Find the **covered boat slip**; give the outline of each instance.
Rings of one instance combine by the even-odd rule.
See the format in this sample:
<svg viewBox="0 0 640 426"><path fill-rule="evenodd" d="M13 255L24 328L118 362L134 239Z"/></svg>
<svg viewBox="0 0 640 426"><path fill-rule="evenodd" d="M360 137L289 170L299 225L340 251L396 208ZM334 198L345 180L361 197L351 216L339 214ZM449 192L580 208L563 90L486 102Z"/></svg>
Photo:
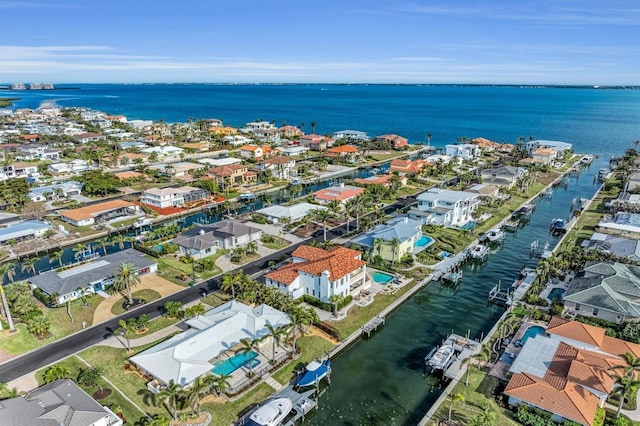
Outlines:
<svg viewBox="0 0 640 426"><path fill-rule="evenodd" d="M443 376L451 380L458 379L464 371L463 368L467 359L479 353L481 349L481 344L473 339L451 333L438 348L434 348L430 354L425 357L425 366L431 366L433 370L438 369L443 370ZM451 352L451 358L446 357Z"/></svg>

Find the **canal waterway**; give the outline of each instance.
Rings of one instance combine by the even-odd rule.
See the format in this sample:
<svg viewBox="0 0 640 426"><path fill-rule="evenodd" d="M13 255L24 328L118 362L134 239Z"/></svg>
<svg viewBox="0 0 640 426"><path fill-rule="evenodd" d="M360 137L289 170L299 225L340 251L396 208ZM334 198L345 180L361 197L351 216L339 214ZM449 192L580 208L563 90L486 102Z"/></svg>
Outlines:
<svg viewBox="0 0 640 426"><path fill-rule="evenodd" d="M549 228L553 218L562 217L569 220L571 200L577 197L592 197L599 187L593 180L599 168L608 166L605 159L596 159L589 169L584 169L578 176L569 176L567 188L555 187L552 197L535 199L537 207L527 225L514 234L508 234L502 246L493 251L486 262L482 265L471 263L465 264L462 281L454 289L435 281L419 291L387 318L386 325L370 338L360 339L337 356L332 363L332 383L320 397L318 412L306 420L305 425L415 425L439 397L444 387L434 377L422 375L424 356L452 331L464 335L469 332L471 338L480 339L482 334L488 332L504 312L500 307L488 305L487 298L489 291L499 280L506 285L511 284L523 266L535 267L538 261L529 257L530 245L536 239L543 245L547 240L552 248L559 239L550 235Z"/></svg>

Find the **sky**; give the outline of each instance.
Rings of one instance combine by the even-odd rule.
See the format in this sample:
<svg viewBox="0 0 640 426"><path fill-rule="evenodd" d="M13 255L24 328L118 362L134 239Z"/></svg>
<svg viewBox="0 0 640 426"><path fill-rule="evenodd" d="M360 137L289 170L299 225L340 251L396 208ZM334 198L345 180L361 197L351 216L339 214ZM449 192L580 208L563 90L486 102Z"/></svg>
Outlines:
<svg viewBox="0 0 640 426"><path fill-rule="evenodd" d="M385 0L127 0L44 0L22 1L0 0L0 82L103 83L183 82L228 83L400 83L640 85L640 2L636 0Z"/></svg>

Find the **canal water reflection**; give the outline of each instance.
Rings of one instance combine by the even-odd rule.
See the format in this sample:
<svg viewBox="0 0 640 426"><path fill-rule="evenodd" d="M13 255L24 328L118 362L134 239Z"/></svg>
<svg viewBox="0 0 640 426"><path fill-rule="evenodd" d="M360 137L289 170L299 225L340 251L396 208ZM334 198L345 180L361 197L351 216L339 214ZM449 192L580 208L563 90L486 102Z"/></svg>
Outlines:
<svg viewBox="0 0 640 426"><path fill-rule="evenodd" d="M332 361L332 385L320 396L318 412L306 420L305 425L416 425L442 392L439 382L432 377L422 375L423 359L428 352L452 331L463 335L469 332L471 337L479 339L482 333L488 333L504 310L487 304L488 291L500 280L507 285L511 284L523 266L535 266L538 260L529 258L530 244L537 239L542 245L548 240L552 248L559 238L549 235L549 225L554 217L570 217L571 199L578 197L592 197L597 189L594 178L598 168L608 166L601 158L579 175L569 177L568 188L556 187L551 198L539 198L535 201L537 206L529 224L514 234L508 234L501 249L491 255L484 265L471 264L465 265L463 278L458 287L452 288L435 281L418 292L388 318L384 327L370 338L359 340Z"/></svg>

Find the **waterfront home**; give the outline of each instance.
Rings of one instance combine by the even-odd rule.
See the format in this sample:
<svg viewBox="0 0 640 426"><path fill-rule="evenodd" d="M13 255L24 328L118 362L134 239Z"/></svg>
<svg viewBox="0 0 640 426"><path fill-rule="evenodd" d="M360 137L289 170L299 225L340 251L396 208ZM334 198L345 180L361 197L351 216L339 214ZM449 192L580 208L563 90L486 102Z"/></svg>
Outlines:
<svg viewBox="0 0 640 426"><path fill-rule="evenodd" d="M428 224L441 225L447 227L463 227L472 221L472 214L477 208L480 202L478 193L458 191L436 188L431 188L417 197L418 205L409 211L410 217L420 219Z"/></svg>
<svg viewBox="0 0 640 426"><path fill-rule="evenodd" d="M199 225L194 228L183 232L171 241L178 246L181 253L190 255L196 259L200 259L215 254L218 249L233 249L244 245L250 242L260 241L262 234L262 230L239 222L224 220L219 222L215 222L211 224Z"/></svg>
<svg viewBox="0 0 640 426"><path fill-rule="evenodd" d="M80 298L84 293L96 293L104 290L111 285L121 265L125 263L133 264L135 274L142 275L157 272L157 264L153 261L145 258L143 253L133 249L127 249L122 251L107 255L83 264L59 271L53 270L36 275L27 279L32 289L38 288L48 295L56 295L56 302L60 304Z"/></svg>
<svg viewBox="0 0 640 426"><path fill-rule="evenodd" d="M588 250L595 250L611 254L618 257L627 259L632 262L640 262L640 240L626 238L615 235L610 235L596 232L588 239L582 241L581 246L582 247Z"/></svg>
<svg viewBox="0 0 640 426"><path fill-rule="evenodd" d="M140 162L142 164L146 164L148 161L148 155L139 153L123 152L117 156L116 160L116 164L114 164L114 167L127 166Z"/></svg>
<svg viewBox="0 0 640 426"><path fill-rule="evenodd" d="M101 223L118 217L136 214L139 210L138 205L122 200L117 199L92 205L75 209L63 210L59 212L61 219L75 226L89 226L97 223Z"/></svg>
<svg viewBox="0 0 640 426"><path fill-rule="evenodd" d="M5 180L13 178L38 178L40 175L37 165L32 163L16 162L6 166L0 166L0 180Z"/></svg>
<svg viewBox="0 0 640 426"><path fill-rule="evenodd" d="M260 162L255 165L255 169L261 171L270 170L272 178L279 180L288 180L292 177L297 175L297 168L295 159L285 156L275 156Z"/></svg>
<svg viewBox="0 0 640 426"><path fill-rule="evenodd" d="M97 141L106 139L107 138L103 135L97 133L91 132L85 132L74 136L74 138L77 142L81 144L85 144L91 142L97 142Z"/></svg>
<svg viewBox="0 0 640 426"><path fill-rule="evenodd" d="M359 246L373 254L381 257L386 261L390 261L394 262L398 261L406 254L413 254L424 248L425 244L421 246L415 244L420 241L423 236L421 229L422 221L411 219L406 216L399 216L390 220L385 224L381 225L377 225L371 230L355 237L350 242Z"/></svg>
<svg viewBox="0 0 640 426"><path fill-rule="evenodd" d="M366 262L361 260L362 252L338 246L333 247L327 250L306 245L301 245L292 254L292 261L277 269L264 275L266 285L276 288L295 299L306 294L326 302L334 295L346 296L350 294L354 294L370 286L366 273Z"/></svg>
<svg viewBox="0 0 640 426"><path fill-rule="evenodd" d="M628 175L627 180L627 184L626 191L633 191L640 187L640 172L635 172Z"/></svg>
<svg viewBox="0 0 640 426"><path fill-rule="evenodd" d="M83 185L82 183L75 181L68 181L45 186L31 188L27 196L34 202L40 202L48 200L57 200L60 198L68 198L76 195L80 195L82 191Z"/></svg>
<svg viewBox="0 0 640 426"><path fill-rule="evenodd" d="M155 153L161 161L174 160L180 158L180 155L185 151L181 148L169 145L165 145L163 146L156 146L142 149L141 152L148 155Z"/></svg>
<svg viewBox="0 0 640 426"><path fill-rule="evenodd" d="M310 149L311 148L300 146L284 146L280 148L282 155L289 156L303 156L307 154Z"/></svg>
<svg viewBox="0 0 640 426"><path fill-rule="evenodd" d="M388 144L390 148L398 150L408 146L408 139L403 137L396 134L384 134L375 137L374 142L381 144Z"/></svg>
<svg viewBox="0 0 640 426"><path fill-rule="evenodd" d="M224 144L230 145L234 147L236 147L244 145L249 145L253 143L253 139L240 135L231 135L223 137L223 140Z"/></svg>
<svg viewBox="0 0 640 426"><path fill-rule="evenodd" d="M332 201L338 201L343 204L350 200L355 198L364 193L364 188L342 184L332 186L324 189L319 190L313 193L314 201L320 204L327 204Z"/></svg>
<svg viewBox="0 0 640 426"><path fill-rule="evenodd" d="M280 205L273 205L258 210L255 212L265 216L270 220L275 223L281 222L283 218L289 218L292 222L296 222L308 215L310 211L318 209L326 210L328 208L314 204L303 202L288 206Z"/></svg>
<svg viewBox="0 0 640 426"><path fill-rule="evenodd" d="M573 144L559 141L539 140L533 140L526 143L525 148L531 155L537 148L548 148L553 149L556 153L558 158L563 158L566 152L570 152L572 149L572 145Z"/></svg>
<svg viewBox="0 0 640 426"><path fill-rule="evenodd" d="M18 151L16 155L16 159L27 161L35 161L39 160L54 161L59 161L61 156L61 151L46 145L29 144L22 146L18 147Z"/></svg>
<svg viewBox="0 0 640 426"><path fill-rule="evenodd" d="M366 132L354 130L342 130L333 133L333 139L340 139L345 140L349 142L359 142L368 141L369 138Z"/></svg>
<svg viewBox="0 0 640 426"><path fill-rule="evenodd" d="M514 186L518 179L524 175L527 169L510 166L498 166L490 168L481 171L482 183L501 187L510 188Z"/></svg>
<svg viewBox="0 0 640 426"><path fill-rule="evenodd" d="M181 207L188 206L196 202L209 199L212 193L203 189L189 186L183 186L181 187L153 188L144 191L140 201L145 204L158 208L175 207Z"/></svg>
<svg viewBox="0 0 640 426"><path fill-rule="evenodd" d="M501 144L497 143L499 142L494 142L482 137L476 137L478 138L473 138L470 142L473 144L477 145L482 151L483 152L493 152L499 149Z"/></svg>
<svg viewBox="0 0 640 426"><path fill-rule="evenodd" d="M232 157L224 157L220 158L211 159L213 158L207 158L199 159L197 163L203 164L207 166L214 167L227 166L237 164L241 164L242 160L238 158Z"/></svg>
<svg viewBox="0 0 640 426"><path fill-rule="evenodd" d="M626 365L620 354L629 352L636 357L640 355L640 345L607 336L602 328L553 316L544 333L529 337L509 370L512 375L504 391L510 405L524 404L551 413L552 420L561 423L567 420L586 426L593 426L597 407L604 407L608 396L615 386L615 381L611 375L611 367Z"/></svg>
<svg viewBox="0 0 640 426"><path fill-rule="evenodd" d="M551 148L537 148L532 151L532 163L537 164L550 165L557 157L557 151Z"/></svg>
<svg viewBox="0 0 640 426"><path fill-rule="evenodd" d="M377 175L371 176L364 178L358 178L354 179L354 183L362 186L375 185L381 185L387 187L390 185L390 181L397 175L389 174L385 174L383 175ZM407 184L408 180L407 176L397 176L400 183L403 186Z"/></svg>
<svg viewBox="0 0 640 426"><path fill-rule="evenodd" d="M20 241L31 238L43 236L52 226L48 223L36 220L29 220L15 223L0 229L0 243L4 244L15 241Z"/></svg>
<svg viewBox="0 0 640 426"><path fill-rule="evenodd" d="M115 177L122 181L128 179L141 179L139 180L145 179L148 177L147 175L139 172L133 171L123 171L125 172L120 172L114 173Z"/></svg>
<svg viewBox="0 0 640 426"><path fill-rule="evenodd" d="M498 187L490 184L478 184L474 185L467 190L468 192L477 193L482 200L486 199L491 200L496 198L500 198L500 191Z"/></svg>
<svg viewBox="0 0 640 426"><path fill-rule="evenodd" d="M324 155L326 157L331 159L334 158L338 159L340 161L351 163L355 163L359 155L359 150L356 146L350 145L342 145L337 147L329 148Z"/></svg>
<svg viewBox="0 0 640 426"><path fill-rule="evenodd" d="M192 171L207 167L200 164L188 162L175 162L177 163L172 163L153 165L148 168L150 169L157 170L159 174L171 177L182 177L188 175Z"/></svg>
<svg viewBox="0 0 640 426"><path fill-rule="evenodd" d="M109 409L96 401L70 379L59 379L34 389L23 395L13 398L3 399L0 405L0 416L3 426L25 426L79 425L86 426L120 426L124 423L118 416Z"/></svg>
<svg viewBox="0 0 640 426"><path fill-rule="evenodd" d="M249 166L244 164L233 164L231 165L219 166L208 170L208 174L221 188L225 189L256 182L257 180L257 172L249 170Z"/></svg>
<svg viewBox="0 0 640 426"><path fill-rule="evenodd" d="M309 134L303 136L299 138L299 146L306 147L312 150L319 151L325 150L330 147L332 147L334 143L334 139L329 137L313 134Z"/></svg>
<svg viewBox="0 0 640 426"><path fill-rule="evenodd" d="M236 135L238 133L238 129L235 128L230 126L215 126L209 128L209 132L211 133L215 136L220 136L224 137Z"/></svg>
<svg viewBox="0 0 640 426"><path fill-rule="evenodd" d="M596 231L609 234L616 234L636 238L640 237L640 214L620 211L613 215L605 215L596 227Z"/></svg>
<svg viewBox="0 0 640 426"><path fill-rule="evenodd" d="M414 175L422 172L424 168L431 165L427 161L420 159L413 160L397 159L393 159L390 164L389 173L396 173L401 176L406 175Z"/></svg>
<svg viewBox="0 0 640 426"><path fill-rule="evenodd" d="M242 339L262 339L269 334L267 325L277 328L286 327L290 322L288 315L265 304L252 308L237 301L233 300L186 321L188 329L130 358L130 362L137 366L143 373L153 376L156 382L150 385L165 385L172 381L181 386L188 386L197 378L211 372L214 368L214 360L226 352L236 348ZM260 347L270 344L270 339L260 341Z"/></svg>
<svg viewBox="0 0 640 426"><path fill-rule="evenodd" d="M577 274L570 283L563 297L565 310L576 315L590 316L604 319L613 322L619 323L640 318L640 305L638 301L640 297L640 267L633 265L614 262L588 262L584 269Z"/></svg>
<svg viewBox="0 0 640 426"><path fill-rule="evenodd" d="M472 160L479 157L481 155L481 151L478 145L472 144L447 144L445 147L445 155L454 158L460 158L463 160Z"/></svg>
<svg viewBox="0 0 640 426"><path fill-rule="evenodd" d="M282 136L286 138L293 138L301 136L305 135L304 134L298 127L289 125L285 125L279 128L278 129L278 133Z"/></svg>
<svg viewBox="0 0 640 426"><path fill-rule="evenodd" d="M91 165L90 165L88 160L75 159L68 162L58 163L48 165L47 169L50 173L55 175L70 174L78 174L86 171L91 169Z"/></svg>

